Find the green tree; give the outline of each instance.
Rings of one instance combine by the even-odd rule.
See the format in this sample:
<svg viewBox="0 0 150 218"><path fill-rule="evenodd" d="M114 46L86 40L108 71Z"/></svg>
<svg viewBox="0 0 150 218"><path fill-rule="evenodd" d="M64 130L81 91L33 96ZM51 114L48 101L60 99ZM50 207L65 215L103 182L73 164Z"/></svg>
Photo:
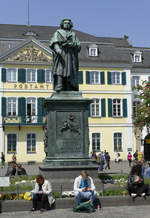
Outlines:
<svg viewBox="0 0 150 218"><path fill-rule="evenodd" d="M141 129L145 126L148 130L150 127L150 82L146 81L143 81L142 85L137 85L139 86L134 87L134 89L136 92L136 94L134 96L135 100L139 101L139 104L137 104L136 113L133 114L133 122L135 126Z"/></svg>

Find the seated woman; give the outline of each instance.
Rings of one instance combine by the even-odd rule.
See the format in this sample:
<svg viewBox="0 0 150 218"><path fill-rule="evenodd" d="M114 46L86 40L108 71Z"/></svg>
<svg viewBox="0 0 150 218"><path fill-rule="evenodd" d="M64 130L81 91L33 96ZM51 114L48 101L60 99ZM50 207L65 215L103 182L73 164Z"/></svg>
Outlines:
<svg viewBox="0 0 150 218"><path fill-rule="evenodd" d="M141 178L141 169L138 165L134 165L131 170L129 178L128 187L128 191L130 196L135 197L140 196L145 197L148 190L148 185L146 184L144 184L144 180L142 176Z"/></svg>
<svg viewBox="0 0 150 218"><path fill-rule="evenodd" d="M43 177L42 175L38 175L36 179L35 190L34 188L33 203L33 207L31 211L34 212L35 210L39 209L43 212L49 209L50 209L51 205L55 202L55 200L52 196L52 188L50 182ZM40 208L38 207L39 203L40 201L40 206L41 206Z"/></svg>

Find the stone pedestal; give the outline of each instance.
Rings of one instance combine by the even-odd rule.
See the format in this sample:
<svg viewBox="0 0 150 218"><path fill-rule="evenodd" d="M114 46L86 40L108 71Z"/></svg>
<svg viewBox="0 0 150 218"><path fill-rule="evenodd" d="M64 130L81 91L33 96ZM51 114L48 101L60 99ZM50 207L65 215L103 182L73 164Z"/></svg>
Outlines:
<svg viewBox="0 0 150 218"><path fill-rule="evenodd" d="M92 100L83 98L81 92L77 92L71 91L73 92L66 92L54 93L51 97L46 99L44 103L46 108L47 114L46 118L47 132L46 131L47 139L47 155L45 161L45 165L40 169L46 168L44 169L63 166L83 166L93 166L92 162L89 159L89 145L88 122L88 106Z"/></svg>

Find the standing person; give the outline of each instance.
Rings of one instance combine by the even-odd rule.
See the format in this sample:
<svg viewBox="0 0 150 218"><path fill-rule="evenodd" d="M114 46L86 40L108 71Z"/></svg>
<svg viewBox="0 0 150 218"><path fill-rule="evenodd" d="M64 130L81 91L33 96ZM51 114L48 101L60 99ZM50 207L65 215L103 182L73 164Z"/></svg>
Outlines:
<svg viewBox="0 0 150 218"><path fill-rule="evenodd" d="M138 152L138 161L142 161L142 153L140 152Z"/></svg>
<svg viewBox="0 0 150 218"><path fill-rule="evenodd" d="M105 157L103 152L101 152L100 157L100 165L98 171L103 171L105 163Z"/></svg>
<svg viewBox="0 0 150 218"><path fill-rule="evenodd" d="M145 178L149 178L150 180L150 163L148 163L148 166L146 170L145 171L144 176Z"/></svg>
<svg viewBox="0 0 150 218"><path fill-rule="evenodd" d="M108 169L106 168L110 169L110 157L109 152L106 152L105 158L106 162L106 165L105 169Z"/></svg>
<svg viewBox="0 0 150 218"><path fill-rule="evenodd" d="M133 155L133 156L136 162L137 160L138 162L138 150L136 150L134 154Z"/></svg>
<svg viewBox="0 0 150 218"><path fill-rule="evenodd" d="M93 180L88 174L88 172L84 170L84 171L81 172L81 175L75 178L74 185L75 198L76 198L78 204L82 203L81 202L81 200L85 199L89 200L93 203L97 195L97 193L95 189L95 184L94 186Z"/></svg>
<svg viewBox="0 0 150 218"><path fill-rule="evenodd" d="M129 167L131 167L132 157L132 155L129 151L127 158L129 163Z"/></svg>
<svg viewBox="0 0 150 218"><path fill-rule="evenodd" d="M115 162L118 163L119 163L119 154L120 153L116 152L115 157Z"/></svg>
<svg viewBox="0 0 150 218"><path fill-rule="evenodd" d="M41 202L41 206L40 211L43 212L49 209L50 209L50 207L55 201L55 200L52 196L52 188L51 183L47 180L41 175L38 175L36 179L36 182L34 191L33 202L32 200L33 207L31 211L33 212L37 210L38 209L38 205L37 205L39 201Z"/></svg>
<svg viewBox="0 0 150 218"><path fill-rule="evenodd" d="M146 178L150 179L150 163L148 163L148 165L147 169L146 169L144 174L144 178Z"/></svg>
<svg viewBox="0 0 150 218"><path fill-rule="evenodd" d="M15 165L17 162L16 154L14 153L13 152L12 161Z"/></svg>
<svg viewBox="0 0 150 218"><path fill-rule="evenodd" d="M3 152L1 152L1 157L2 167L6 166L5 165L5 157Z"/></svg>

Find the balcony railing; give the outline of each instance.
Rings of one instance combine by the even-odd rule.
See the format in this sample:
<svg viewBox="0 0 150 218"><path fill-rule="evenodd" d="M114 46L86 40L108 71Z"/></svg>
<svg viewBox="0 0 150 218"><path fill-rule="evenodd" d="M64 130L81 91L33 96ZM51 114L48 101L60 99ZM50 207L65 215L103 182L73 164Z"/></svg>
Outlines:
<svg viewBox="0 0 150 218"><path fill-rule="evenodd" d="M27 115L25 116L9 116L3 117L3 125L43 125L45 122L45 117L41 116L31 116Z"/></svg>

